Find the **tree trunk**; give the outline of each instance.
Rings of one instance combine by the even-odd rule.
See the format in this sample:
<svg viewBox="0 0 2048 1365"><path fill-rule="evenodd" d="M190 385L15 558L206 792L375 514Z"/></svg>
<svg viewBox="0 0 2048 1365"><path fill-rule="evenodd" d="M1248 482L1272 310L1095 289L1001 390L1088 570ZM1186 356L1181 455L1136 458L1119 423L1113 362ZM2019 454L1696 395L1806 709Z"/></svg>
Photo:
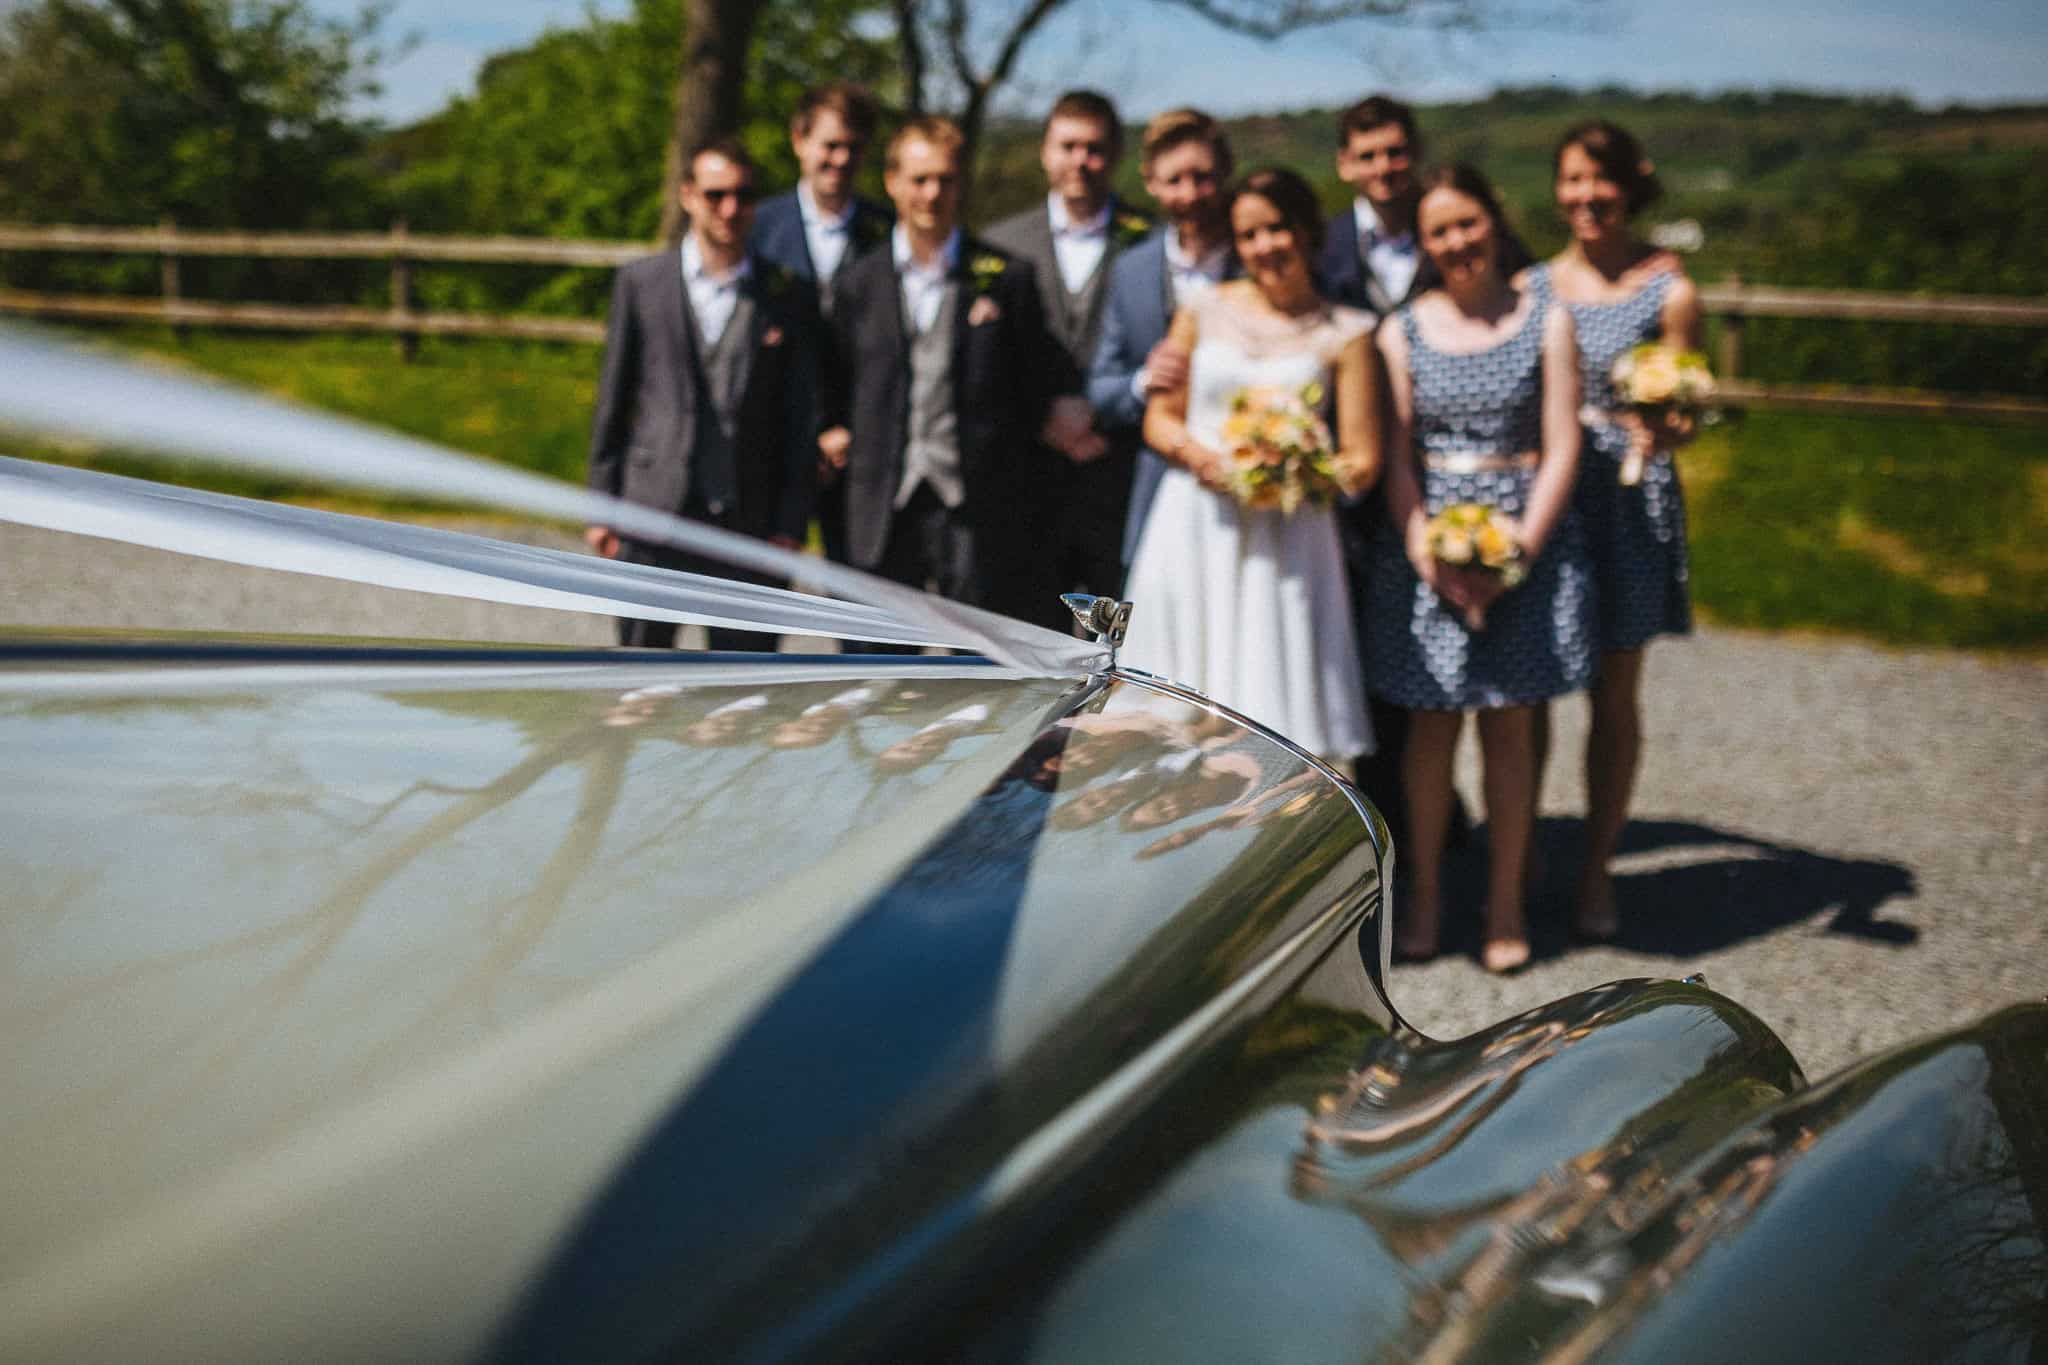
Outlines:
<svg viewBox="0 0 2048 1365"><path fill-rule="evenodd" d="M756 0L686 0L672 140L667 151L659 239L668 244L679 240L685 227L678 196L688 150L707 138L739 131L748 56L757 13Z"/></svg>

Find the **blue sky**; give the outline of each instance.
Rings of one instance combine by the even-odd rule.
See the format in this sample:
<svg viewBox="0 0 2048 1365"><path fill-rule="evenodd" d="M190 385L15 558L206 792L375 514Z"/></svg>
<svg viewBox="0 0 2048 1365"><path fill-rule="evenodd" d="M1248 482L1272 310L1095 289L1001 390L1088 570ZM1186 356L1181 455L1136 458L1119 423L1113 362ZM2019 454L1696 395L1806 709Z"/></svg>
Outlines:
<svg viewBox="0 0 2048 1365"><path fill-rule="evenodd" d="M1370 89L1389 88L1421 100L1457 98L1509 83L1621 84L1659 89L1793 86L1819 90L1903 93L1925 103L2048 100L2048 3L2035 0L1726 0L1582 0L1584 19L1566 29L1511 30L1455 37L1362 24L1322 29L1269 44L1228 35L1186 12L1155 0L1072 0L1027 49L1025 98L1082 82L1115 92L1128 117L1184 102L1229 114L1335 104ZM385 74L386 94L375 110L394 123L417 118L468 88L481 61L493 51L522 44L548 27L583 23L584 0L396 0L385 35L416 34L419 45ZM316 0L317 9L352 13L355 0ZM597 13L621 13L625 0L594 0ZM983 0L984 9L1007 10L1006 0Z"/></svg>

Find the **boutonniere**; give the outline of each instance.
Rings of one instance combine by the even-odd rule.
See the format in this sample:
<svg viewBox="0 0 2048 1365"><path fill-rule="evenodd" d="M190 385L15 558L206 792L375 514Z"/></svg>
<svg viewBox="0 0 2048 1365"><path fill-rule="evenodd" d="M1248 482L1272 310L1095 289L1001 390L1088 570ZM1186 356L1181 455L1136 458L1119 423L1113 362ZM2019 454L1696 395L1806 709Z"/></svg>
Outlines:
<svg viewBox="0 0 2048 1365"><path fill-rule="evenodd" d="M998 320L1001 315L1001 308L995 299L983 294L975 298L968 313L967 322L970 327L976 327Z"/></svg>
<svg viewBox="0 0 2048 1365"><path fill-rule="evenodd" d="M975 294L984 297L1004 272L1008 264L1004 257L990 253L984 253L973 258L968 266Z"/></svg>
<svg viewBox="0 0 2048 1365"><path fill-rule="evenodd" d="M1151 231L1152 223L1144 217L1135 213L1122 213L1112 219L1112 236L1119 247L1128 247L1145 237Z"/></svg>
<svg viewBox="0 0 2048 1365"><path fill-rule="evenodd" d="M760 344L762 348L770 348L782 345L784 338L784 333L780 327L771 325L763 330L760 336Z"/></svg>

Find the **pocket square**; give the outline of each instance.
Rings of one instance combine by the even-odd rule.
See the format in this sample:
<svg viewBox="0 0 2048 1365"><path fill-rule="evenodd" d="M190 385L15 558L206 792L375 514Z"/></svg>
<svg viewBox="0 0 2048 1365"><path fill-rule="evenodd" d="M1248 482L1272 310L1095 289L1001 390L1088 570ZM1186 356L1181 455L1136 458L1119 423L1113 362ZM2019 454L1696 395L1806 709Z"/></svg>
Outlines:
<svg viewBox="0 0 2048 1365"><path fill-rule="evenodd" d="M980 326L998 319L1001 315L1001 308L994 299L984 295L975 299L970 309L967 320L970 327Z"/></svg>
<svg viewBox="0 0 2048 1365"><path fill-rule="evenodd" d="M777 326L769 326L762 331L760 338L760 345L764 348L779 346L784 341L784 334L781 328Z"/></svg>

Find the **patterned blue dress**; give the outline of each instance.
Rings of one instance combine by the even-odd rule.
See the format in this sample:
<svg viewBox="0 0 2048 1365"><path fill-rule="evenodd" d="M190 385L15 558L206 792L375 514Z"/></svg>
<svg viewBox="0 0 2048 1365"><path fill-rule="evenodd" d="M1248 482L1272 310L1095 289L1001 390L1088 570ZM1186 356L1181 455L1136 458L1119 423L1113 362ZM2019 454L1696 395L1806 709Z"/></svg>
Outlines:
<svg viewBox="0 0 2048 1365"><path fill-rule="evenodd" d="M1408 709L1457 710L1533 704L1586 687L1596 661L1591 572L1577 515L1569 506L1523 583L1497 598L1479 632L1417 576L1406 555L1401 531L1389 524L1375 536L1366 625L1371 692ZM1423 339L1410 306L1397 315L1408 343L1413 389L1413 450L1428 514L1460 501L1487 504L1518 518L1524 516L1535 469L1514 467L1458 472L1428 466L1427 455L1510 454L1541 449L1542 342L1550 299L1535 293L1526 323L1515 335L1487 351L1465 354L1437 351Z"/></svg>
<svg viewBox="0 0 2048 1365"><path fill-rule="evenodd" d="M1669 451L1652 452L1645 460L1639 484L1624 486L1619 471L1629 443L1625 429L1609 421L1587 424L1574 502L1584 522L1597 585L1599 644L1603 652L1636 649L1662 634L1685 635L1692 631L1686 516L1678 470ZM1660 338L1663 303L1677 275L1669 272L1655 276L1632 297L1606 304L1565 304L1577 328L1584 401L1588 413L1612 411L1618 404L1610 378L1615 359L1635 345ZM1548 263L1535 266L1526 277L1533 293L1554 299Z"/></svg>

